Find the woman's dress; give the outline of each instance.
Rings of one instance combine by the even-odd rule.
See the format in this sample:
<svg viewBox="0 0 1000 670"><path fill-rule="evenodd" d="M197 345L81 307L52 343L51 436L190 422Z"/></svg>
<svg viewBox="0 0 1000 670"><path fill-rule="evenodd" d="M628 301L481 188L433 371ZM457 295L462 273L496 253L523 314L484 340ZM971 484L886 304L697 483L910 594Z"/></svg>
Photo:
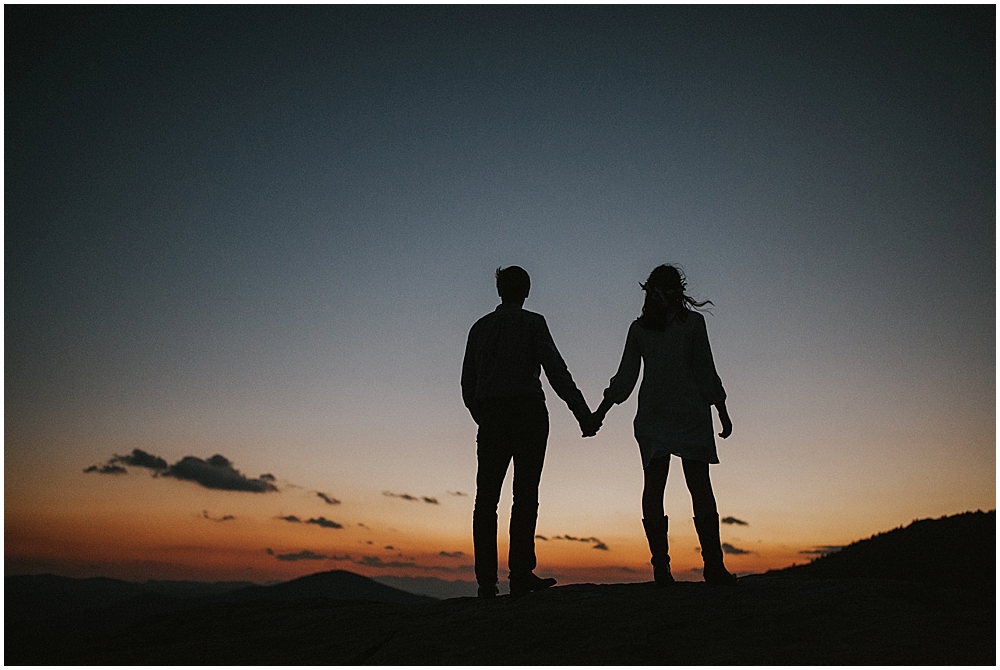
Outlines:
<svg viewBox="0 0 1000 670"><path fill-rule="evenodd" d="M689 310L684 321L672 316L664 331L649 330L636 321L631 324L619 368L603 396L615 404L623 403L631 394L639 377L640 362L644 368L643 379L639 390L638 409L634 422L634 433L639 446L644 469L655 458L673 454L684 458L718 464L711 406L724 401L726 394L715 367L703 314Z"/></svg>

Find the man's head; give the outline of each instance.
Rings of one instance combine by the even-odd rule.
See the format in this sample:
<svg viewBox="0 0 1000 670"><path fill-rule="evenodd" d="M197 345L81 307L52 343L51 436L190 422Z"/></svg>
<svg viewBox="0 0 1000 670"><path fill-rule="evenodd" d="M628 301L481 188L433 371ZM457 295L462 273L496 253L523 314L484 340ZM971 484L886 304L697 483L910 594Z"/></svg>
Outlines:
<svg viewBox="0 0 1000 670"><path fill-rule="evenodd" d="M530 277L524 269L518 266L510 266L505 268L497 268L495 275L498 293L503 303L522 304L528 295L530 288Z"/></svg>

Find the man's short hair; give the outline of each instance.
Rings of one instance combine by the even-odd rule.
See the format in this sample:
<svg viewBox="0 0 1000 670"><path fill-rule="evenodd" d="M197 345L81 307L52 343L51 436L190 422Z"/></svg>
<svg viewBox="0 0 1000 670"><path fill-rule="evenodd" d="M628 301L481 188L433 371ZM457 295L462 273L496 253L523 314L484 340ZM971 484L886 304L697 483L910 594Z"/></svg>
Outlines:
<svg viewBox="0 0 1000 670"><path fill-rule="evenodd" d="M497 268L495 275L498 294L503 302L523 302L529 294L530 286L530 277L524 269L518 266L510 266L505 268Z"/></svg>

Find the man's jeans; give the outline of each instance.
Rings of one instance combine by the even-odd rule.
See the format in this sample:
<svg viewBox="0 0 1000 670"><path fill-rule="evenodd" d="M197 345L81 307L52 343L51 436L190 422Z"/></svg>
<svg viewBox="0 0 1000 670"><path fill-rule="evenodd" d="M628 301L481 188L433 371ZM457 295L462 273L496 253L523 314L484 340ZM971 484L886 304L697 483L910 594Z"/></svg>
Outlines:
<svg viewBox="0 0 1000 670"><path fill-rule="evenodd" d="M476 578L481 586L493 586L497 581L497 509L502 485L510 462L514 461L513 500L510 522L508 568L513 575L531 572L536 566L534 540L538 503L538 490L543 464L549 427L547 410L543 398L526 397L487 401L478 410L479 429L477 439L478 470L476 499L473 520Z"/></svg>

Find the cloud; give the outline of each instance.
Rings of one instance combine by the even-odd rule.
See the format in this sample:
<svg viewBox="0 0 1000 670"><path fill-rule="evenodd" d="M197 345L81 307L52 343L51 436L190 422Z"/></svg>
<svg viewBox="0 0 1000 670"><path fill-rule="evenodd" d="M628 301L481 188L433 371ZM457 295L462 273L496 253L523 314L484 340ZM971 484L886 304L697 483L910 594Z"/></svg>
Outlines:
<svg viewBox="0 0 1000 670"><path fill-rule="evenodd" d="M728 543L722 543L721 547L724 553L729 554L736 555L740 555L753 553L752 551L741 549L734 546Z"/></svg>
<svg viewBox="0 0 1000 670"><path fill-rule="evenodd" d="M732 525L749 526L748 522L745 521L732 516L728 516L720 519L720 523L725 524Z"/></svg>
<svg viewBox="0 0 1000 670"><path fill-rule="evenodd" d="M545 536L539 534L535 534L535 539L543 540L544 541L548 541L548 538Z"/></svg>
<svg viewBox="0 0 1000 670"><path fill-rule="evenodd" d="M468 494L464 492L458 491L448 491L447 493L450 495L454 496L463 497L468 497Z"/></svg>
<svg viewBox="0 0 1000 670"><path fill-rule="evenodd" d="M354 562L360 565L377 568L415 568L419 567L415 562L391 561L386 562L376 556L365 556L360 560Z"/></svg>
<svg viewBox="0 0 1000 670"><path fill-rule="evenodd" d="M267 550L279 560L289 562L293 562L303 560L324 560L329 558L327 555L318 554L308 550L303 550L299 552L291 554L274 554L271 550Z"/></svg>
<svg viewBox="0 0 1000 670"><path fill-rule="evenodd" d="M465 556L464 552L460 551L451 552L441 551L438 555L448 558L459 558Z"/></svg>
<svg viewBox="0 0 1000 670"><path fill-rule="evenodd" d="M380 569L397 569L401 568L414 569L430 572L459 573L469 573L474 572L474 564L464 564L456 566L419 565L414 557L410 557L405 560L384 560L377 556L364 556L358 559L352 558L349 554L341 555L328 555L306 550L293 553L279 554L270 548L266 548L265 553L285 562L330 560L331 561L348 561L357 565ZM453 557L461 556L463 552L454 552Z"/></svg>
<svg viewBox="0 0 1000 670"><path fill-rule="evenodd" d="M342 524L327 519L322 516L318 518L310 518L304 523L317 525L324 528L339 529L343 528Z"/></svg>
<svg viewBox="0 0 1000 670"><path fill-rule="evenodd" d="M156 471L166 470L168 466L167 462L162 458L153 455L139 449L134 449L131 454L126 456L116 455L108 462L113 463L118 463L131 466L147 468Z"/></svg>
<svg viewBox="0 0 1000 670"><path fill-rule="evenodd" d="M127 472L126 468L109 463L101 466L93 465L88 467L83 470L84 473L94 473L115 475L126 474Z"/></svg>
<svg viewBox="0 0 1000 670"><path fill-rule="evenodd" d="M825 556L840 551L845 545L827 545L816 547L810 550L803 550L799 552L801 554L817 556Z"/></svg>
<svg viewBox="0 0 1000 670"><path fill-rule="evenodd" d="M343 525L331 520L329 520L324 517L310 518L305 521L294 515L288 515L286 516L278 516L277 519L295 523L303 523L317 525L324 528L341 529Z"/></svg>
<svg viewBox="0 0 1000 670"><path fill-rule="evenodd" d="M255 479L248 478L233 467L232 463L226 458L217 454L206 460L188 455L173 465L168 465L165 459L135 448L130 455L115 455L103 466L91 466L85 469L85 473L94 472L105 474L124 474L128 470L123 466L138 467L153 470L153 477L165 477L194 482L206 488L220 490L254 492L260 493L278 490L274 483L277 479L271 474L263 474Z"/></svg>
<svg viewBox="0 0 1000 670"><path fill-rule="evenodd" d="M342 503L337 499L333 498L322 492L316 492L316 495L326 503L330 505L338 505Z"/></svg>
<svg viewBox="0 0 1000 670"><path fill-rule="evenodd" d="M429 504L439 505L439 501L435 498L426 496L418 497L405 493L399 494L388 491L383 491L383 495L389 497L394 497L413 502L414 501L422 501Z"/></svg>
<svg viewBox="0 0 1000 670"><path fill-rule="evenodd" d="M383 491L384 496L400 498L409 501L417 501L417 498L408 494L398 494L388 491Z"/></svg>
<svg viewBox="0 0 1000 670"><path fill-rule="evenodd" d="M201 517L216 522L222 522L235 519L235 516L231 515L225 515L221 517L215 518L209 515L208 510L203 510Z"/></svg>
<svg viewBox="0 0 1000 670"><path fill-rule="evenodd" d="M274 479L273 475L262 475L256 479L248 478L233 467L231 462L223 456L216 454L206 461L193 456L187 456L177 463L169 467L161 476L169 477L194 482L206 488L212 489L261 493L279 490L273 483Z"/></svg>
<svg viewBox="0 0 1000 670"><path fill-rule="evenodd" d="M553 540L564 540L581 542L586 543L592 543L595 545L591 548L600 550L609 551L609 547L602 541L595 537L580 538L569 535L561 535L552 537Z"/></svg>
<svg viewBox="0 0 1000 670"><path fill-rule="evenodd" d="M320 560L343 561L352 561L351 557L346 554L342 556L318 554L309 550L303 550L299 552L290 554L276 554L272 548L266 548L265 553L282 561L291 562L302 560Z"/></svg>

